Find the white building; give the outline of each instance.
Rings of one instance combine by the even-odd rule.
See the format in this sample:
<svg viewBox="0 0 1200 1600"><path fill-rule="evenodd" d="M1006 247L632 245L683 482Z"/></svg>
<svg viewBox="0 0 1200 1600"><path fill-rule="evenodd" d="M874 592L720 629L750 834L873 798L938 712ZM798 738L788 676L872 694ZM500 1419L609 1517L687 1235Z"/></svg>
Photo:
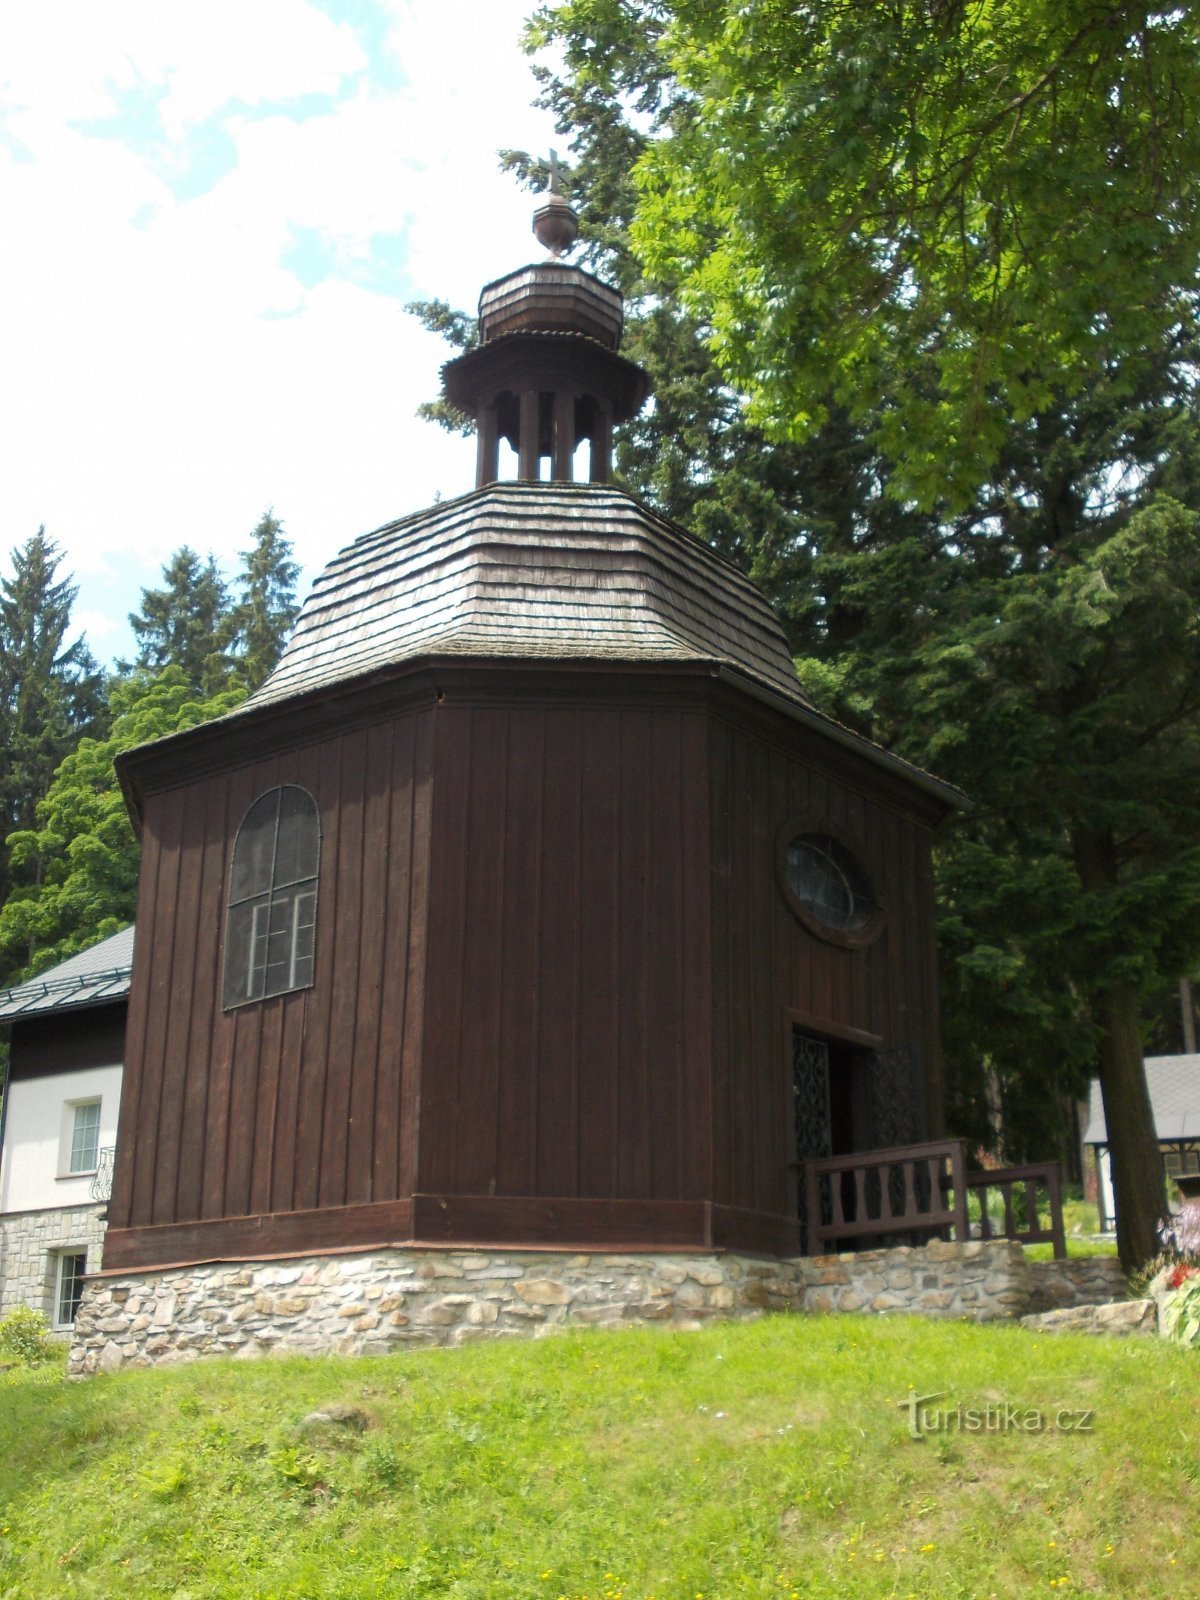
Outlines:
<svg viewBox="0 0 1200 1600"><path fill-rule="evenodd" d="M1200 1054L1179 1054L1144 1058L1146 1080L1170 1193L1170 1180L1178 1176L1200 1174ZM1115 1229L1115 1207L1108 1136L1099 1080L1093 1080L1090 1087L1089 1120L1082 1141L1093 1148L1098 1174L1098 1202L1101 1230Z"/></svg>
<svg viewBox="0 0 1200 1600"><path fill-rule="evenodd" d="M131 926L17 988L0 991L0 1023L11 1036L9 1075L0 1116L0 1316L21 1304L44 1310L55 1328L66 1330L73 1321L85 1273L99 1268L117 1129L126 1013L135 932Z"/></svg>

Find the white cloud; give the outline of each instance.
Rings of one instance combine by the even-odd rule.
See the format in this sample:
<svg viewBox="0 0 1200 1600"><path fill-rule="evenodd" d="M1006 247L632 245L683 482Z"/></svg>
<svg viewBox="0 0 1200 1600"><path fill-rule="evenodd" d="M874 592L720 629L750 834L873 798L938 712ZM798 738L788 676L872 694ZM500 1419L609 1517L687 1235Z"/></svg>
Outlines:
<svg viewBox="0 0 1200 1600"><path fill-rule="evenodd" d="M483 282L539 254L528 230L532 204L495 166L499 145L548 146L550 119L528 105L536 87L515 43L530 0L387 0L379 6L389 58L369 60L368 37L303 0L110 0L28 1L0 11L0 122L17 154L0 153L0 372L0 550L15 545L44 521L82 585L81 605L97 615L130 610L158 562L185 540L230 562L267 503L282 516L310 573L355 534L471 485L473 446L414 419L416 405L436 392L438 367L450 352L401 311L404 298L439 295L470 307ZM332 275L300 270L302 245L332 264ZM403 246L382 259L371 253L380 236L399 236ZM98 135L93 122L122 108L123 117ZM128 593L114 595L112 569L128 574ZM142 114L126 92L146 90Z"/></svg>

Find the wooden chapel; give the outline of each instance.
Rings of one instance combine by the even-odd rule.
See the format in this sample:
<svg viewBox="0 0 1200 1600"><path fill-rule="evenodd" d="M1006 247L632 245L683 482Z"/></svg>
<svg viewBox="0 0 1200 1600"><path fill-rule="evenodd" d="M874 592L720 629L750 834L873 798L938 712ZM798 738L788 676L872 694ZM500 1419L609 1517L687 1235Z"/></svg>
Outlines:
<svg viewBox="0 0 1200 1600"><path fill-rule="evenodd" d="M619 353L623 305L611 287L556 257L488 284L480 300L480 345L445 368L446 394L478 420L477 488L355 539L323 571L275 673L235 714L128 752L119 770L143 849L118 1148L104 1264L107 1271L394 1244L799 1251L797 1164L812 1156L904 1143L941 1132L930 838L956 792L817 713L804 694L773 611L742 572L611 482L612 431L646 400L646 376ZM556 251L574 234L570 208L552 195L534 226ZM499 481L504 444L516 454L517 479Z"/></svg>

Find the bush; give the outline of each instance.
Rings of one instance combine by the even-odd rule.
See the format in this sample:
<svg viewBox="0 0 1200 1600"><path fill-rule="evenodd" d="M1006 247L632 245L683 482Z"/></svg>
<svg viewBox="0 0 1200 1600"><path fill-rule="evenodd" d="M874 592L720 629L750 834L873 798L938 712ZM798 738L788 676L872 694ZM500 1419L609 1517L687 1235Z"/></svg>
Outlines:
<svg viewBox="0 0 1200 1600"><path fill-rule="evenodd" d="M45 1313L25 1307L18 1307L0 1320L0 1360L13 1359L24 1365L35 1366L56 1358L61 1350L51 1336Z"/></svg>

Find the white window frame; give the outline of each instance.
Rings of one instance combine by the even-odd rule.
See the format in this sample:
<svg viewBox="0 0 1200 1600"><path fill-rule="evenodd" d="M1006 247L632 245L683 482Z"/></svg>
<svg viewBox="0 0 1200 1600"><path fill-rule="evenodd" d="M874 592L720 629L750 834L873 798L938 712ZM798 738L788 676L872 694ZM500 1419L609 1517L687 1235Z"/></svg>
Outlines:
<svg viewBox="0 0 1200 1600"><path fill-rule="evenodd" d="M102 1130L103 1096L86 1096L64 1102L63 1110L57 1178L67 1180L93 1176L98 1169ZM78 1112L91 1107L96 1107L94 1135L95 1139L94 1160L91 1166L74 1167Z"/></svg>
<svg viewBox="0 0 1200 1600"><path fill-rule="evenodd" d="M57 1330L65 1330L74 1327L74 1317L67 1321L60 1319L63 1304L64 1270L67 1262L82 1259L83 1266L74 1283L79 1284L87 1274L88 1260L87 1246L75 1245L58 1248L51 1252L53 1263L51 1290L52 1295L51 1324Z"/></svg>

